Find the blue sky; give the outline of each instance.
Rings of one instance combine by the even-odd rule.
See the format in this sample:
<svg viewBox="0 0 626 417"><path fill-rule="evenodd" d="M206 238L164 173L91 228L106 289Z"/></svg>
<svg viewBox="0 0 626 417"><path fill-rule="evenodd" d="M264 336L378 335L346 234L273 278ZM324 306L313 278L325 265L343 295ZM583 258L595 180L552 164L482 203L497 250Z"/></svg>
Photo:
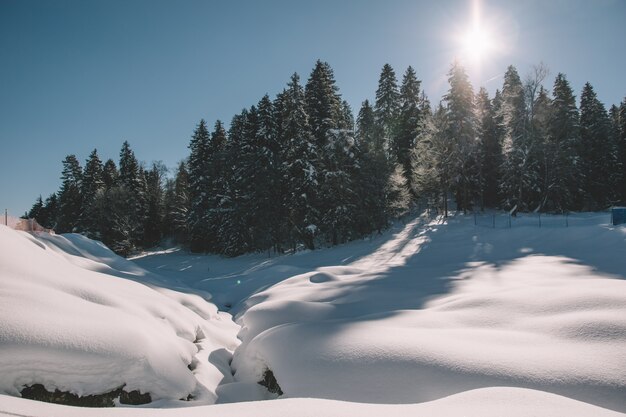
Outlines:
<svg viewBox="0 0 626 417"><path fill-rule="evenodd" d="M430 100L437 103L446 89L446 74L453 59L461 55L458 37L471 23L476 0L411 1L407 0L363 1L234 0L176 1L138 0L0 0L0 208L20 216L40 193L44 198L59 188L62 159L73 152L83 163L91 150L97 148L102 159L117 159L122 142L127 139L139 158L147 163L160 159L170 168L187 155L190 135L201 117L212 125L217 118L228 123L234 114L258 101L266 92L272 97L284 88L292 72L298 72L305 83L317 58L330 62L341 92L356 113L363 99L373 98L382 64L391 63L400 79L408 64L414 67ZM545 84L550 88L557 72L565 72L578 97L584 83L590 80L604 104L618 104L626 95L626 49L626 0L534 0L526 1L480 1L481 21L505 47L485 55L481 66L467 65L474 88L484 84L492 94L502 83L501 77L509 63L515 65L523 76L542 60L552 71Z"/></svg>

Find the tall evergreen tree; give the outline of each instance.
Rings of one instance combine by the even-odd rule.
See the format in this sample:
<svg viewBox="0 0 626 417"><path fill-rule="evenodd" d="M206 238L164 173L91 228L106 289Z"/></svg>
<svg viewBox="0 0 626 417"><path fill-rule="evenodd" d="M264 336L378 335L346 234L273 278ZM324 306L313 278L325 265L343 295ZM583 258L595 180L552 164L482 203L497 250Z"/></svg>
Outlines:
<svg viewBox="0 0 626 417"><path fill-rule="evenodd" d="M81 228L89 237L96 238L100 238L99 229L99 225L98 221L99 215L96 211L95 201L98 193L104 188L103 171L103 166L96 149L94 149L87 159L83 174L81 186L82 202L82 208L81 217L79 221Z"/></svg>
<svg viewBox="0 0 626 417"><path fill-rule="evenodd" d="M110 189L116 185L117 185L119 174L115 162L111 159L109 159L103 164L102 179L105 189Z"/></svg>
<svg viewBox="0 0 626 417"><path fill-rule="evenodd" d="M63 169L61 178L62 182L58 197L59 207L57 225L57 232L64 233L79 231L78 227L78 221L81 215L82 203L81 189L82 177L82 169L75 155L67 155L63 162Z"/></svg>
<svg viewBox="0 0 626 417"><path fill-rule="evenodd" d="M610 121L604 105L600 102L593 88L590 83L586 83L581 94L580 115L580 143L578 151L580 159L580 170L582 174L582 189L585 201L583 208L589 210L595 210L604 208L609 204L611 191L610 176L617 162L612 158L616 155L610 136Z"/></svg>
<svg viewBox="0 0 626 417"><path fill-rule="evenodd" d="M32 219L36 219L38 222L41 213L44 208L44 203L42 198L40 194L39 196L27 214L27 218Z"/></svg>
<svg viewBox="0 0 626 417"><path fill-rule="evenodd" d="M564 74L559 73L556 78L553 90L549 138L546 147L546 151L550 158L548 170L548 182L546 192L546 209L561 212L576 209L579 196L579 189L578 185L580 176L577 152L579 137L579 116L574 94Z"/></svg>
<svg viewBox="0 0 626 417"><path fill-rule="evenodd" d="M207 251L209 248L209 228L207 218L207 214L210 208L208 191L210 183L208 162L210 158L209 144L210 140L209 132L206 123L203 118L196 127L189 145L190 153L188 165L189 173L189 197L191 206L188 219L189 223L190 242L190 246L193 251Z"/></svg>
<svg viewBox="0 0 626 417"><path fill-rule="evenodd" d="M502 163L502 149L499 141L493 106L491 101L485 88L480 88L476 98L477 122L479 170L479 180L481 208L488 207L494 208L499 206L500 201L499 190L499 183L501 176L500 170Z"/></svg>
<svg viewBox="0 0 626 417"><path fill-rule="evenodd" d="M356 123L356 139L361 150L360 175L357 179L357 192L360 197L359 211L355 219L355 226L360 233L366 233L372 230L381 231L388 225L388 197L387 180L391 174L387 171L389 166L385 153L382 148L376 146L378 131L374 111L368 100L365 100L359 112Z"/></svg>
<svg viewBox="0 0 626 417"><path fill-rule="evenodd" d="M618 164L619 175L617 177L618 200L622 204L626 204L626 98L624 98L619 107L618 116L615 117L617 124L617 134Z"/></svg>
<svg viewBox="0 0 626 417"><path fill-rule="evenodd" d="M457 208L463 210L472 209L472 200L478 193L478 187L477 183L478 177L476 136L476 123L474 109L474 97L472 88L465 70L460 63L455 62L449 73L449 79L450 89L444 97L447 113L447 121L446 125L449 137L454 140L453 154L455 162L454 180L452 186L456 196Z"/></svg>
<svg viewBox="0 0 626 417"><path fill-rule="evenodd" d="M531 174L534 168L532 164L533 160L530 156L532 145L529 139L527 124L528 120L524 88L518 73L515 67L509 66L504 76L504 83L502 91L502 105L500 109L504 135L503 146L504 161L502 182L501 184L505 205L510 208L515 207L519 210L528 210L528 197L533 179Z"/></svg>
<svg viewBox="0 0 626 417"><path fill-rule="evenodd" d="M308 249L313 249L315 245L315 237L317 233L319 215L317 204L318 171L316 167L319 157L319 149L312 133L306 108L307 104L305 93L299 82L298 74L293 74L283 96L281 122L280 130L283 136L280 142L284 144L284 155L286 190L286 199L288 210L288 222L289 226L288 239L294 248L298 242L302 242Z"/></svg>
<svg viewBox="0 0 626 417"><path fill-rule="evenodd" d="M317 142L317 146L321 149L326 145L328 140L330 131L338 128L343 119L342 114L342 102L335 81L333 71L328 63L318 60L310 76L305 88L306 111L308 115L311 131Z"/></svg>
<svg viewBox="0 0 626 417"><path fill-rule="evenodd" d="M394 69L388 64L385 64L382 68L377 89L374 110L379 131L377 140L373 146L377 152L384 149L390 159L398 154L394 149L400 105L400 94L398 90L397 80Z"/></svg>
<svg viewBox="0 0 626 417"><path fill-rule="evenodd" d="M167 168L161 161L153 163L151 169L145 172L146 190L146 211L144 223L144 229L142 247L154 247L161 240L164 227L165 211L164 204L163 187L164 179L167 173Z"/></svg>
<svg viewBox="0 0 626 417"><path fill-rule="evenodd" d="M449 135L448 118L448 111L440 104L433 115L425 115L424 126L418 138L413 157L414 186L421 198L427 199L429 206L435 206L439 208L444 216L448 217L448 196L454 183L457 160L457 145L454 138Z"/></svg>
<svg viewBox="0 0 626 417"><path fill-rule="evenodd" d="M405 72L400 90L399 101L400 104L394 150L395 150L395 158L402 168L402 174L404 177L408 190L413 190L412 181L413 177L411 159L411 152L415 145L421 123L420 96L420 86L421 82L417 79L415 71L410 65Z"/></svg>

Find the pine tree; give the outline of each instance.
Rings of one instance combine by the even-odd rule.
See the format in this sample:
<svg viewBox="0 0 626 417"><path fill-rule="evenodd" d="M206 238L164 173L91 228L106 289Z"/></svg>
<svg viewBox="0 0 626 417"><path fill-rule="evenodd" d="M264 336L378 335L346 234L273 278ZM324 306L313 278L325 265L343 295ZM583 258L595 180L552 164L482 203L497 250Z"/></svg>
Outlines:
<svg viewBox="0 0 626 417"><path fill-rule="evenodd" d="M306 97L303 89L299 83L299 76L294 73L284 93L282 110L280 131L283 137L280 142L284 144L284 163L286 187L286 205L288 209L288 239L295 250L297 243L301 242L309 249L314 249L318 225L319 213L317 209L317 203L318 171L316 167L319 157L319 151L316 140L312 133L306 108Z"/></svg>
<svg viewBox="0 0 626 417"><path fill-rule="evenodd" d="M596 210L605 208L610 202L610 176L617 162L612 159L615 153L610 137L610 121L604 105L599 101L595 92L590 83L586 83L581 94L580 115L580 145L578 152L580 159L580 169L582 173L582 189L585 201L583 208L589 210Z"/></svg>
<svg viewBox="0 0 626 417"><path fill-rule="evenodd" d="M416 73L410 65L405 72L400 90L399 101L400 105L394 149L396 161L400 164L408 191L413 191L412 182L413 176L411 160L411 151L415 146L421 123L420 96L420 86L421 82L417 80Z"/></svg>
<svg viewBox="0 0 626 417"><path fill-rule="evenodd" d="M166 186L165 201L165 219L167 235L171 236L179 243L186 244L189 238L188 219L190 209L188 173L185 162L181 161L178 166L174 179L168 181Z"/></svg>
<svg viewBox="0 0 626 417"><path fill-rule="evenodd" d="M45 201L43 206L38 214L37 220L39 224L48 229L56 229L56 223L58 216L58 201L56 193L52 193Z"/></svg>
<svg viewBox="0 0 626 417"><path fill-rule="evenodd" d="M153 163L151 169L145 173L146 187L146 211L144 223L143 241L141 242L143 247L152 247L159 243L163 236L162 233L165 214L164 204L163 187L164 178L167 173L167 169L161 161Z"/></svg>
<svg viewBox="0 0 626 417"><path fill-rule="evenodd" d="M208 191L210 183L208 162L209 160L209 146L210 138L206 123L203 118L196 127L189 145L190 153L188 165L189 173L189 197L191 206L188 219L189 223L190 245L192 251L200 252L207 251L210 246L209 239L210 239L207 215L210 206Z"/></svg>
<svg viewBox="0 0 626 417"><path fill-rule="evenodd" d="M425 114L424 126L419 136L413 155L413 167L414 177L413 182L418 194L428 202L430 206L438 207L446 218L448 214L448 196L454 181L457 159L456 155L457 147L453 137L449 136L448 117L448 111L440 104L433 115Z"/></svg>
<svg viewBox="0 0 626 417"><path fill-rule="evenodd" d="M528 210L528 200L527 193L532 185L532 176L528 174L533 170L530 154L532 145L529 141L525 95L523 84L515 67L509 66L504 76L504 83L502 91L502 105L500 109L504 135L503 146L504 160L501 185L505 205L509 208L515 207L519 210Z"/></svg>
<svg viewBox="0 0 626 417"><path fill-rule="evenodd" d="M579 193L578 184L580 177L578 162L577 150L579 139L579 116L573 92L564 74L559 73L554 83L549 136L546 151L550 158L548 170L549 174L546 195L546 205L549 210L561 212L576 209Z"/></svg>
<svg viewBox="0 0 626 417"><path fill-rule="evenodd" d="M550 125L552 118L551 112L552 110L552 103L547 91L543 88L541 88L535 101L532 123L532 133L537 145L538 161L538 172L536 185L538 192L538 207L541 209L546 205L550 181L551 167L551 155L549 154L550 146Z"/></svg>
<svg viewBox="0 0 626 417"><path fill-rule="evenodd" d="M78 227L78 221L81 215L82 203L81 189L82 177L82 169L75 155L67 155L63 162L63 169L61 178L62 184L58 196L59 207L57 225L57 232L62 233L75 232L79 231Z"/></svg>
<svg viewBox="0 0 626 417"><path fill-rule="evenodd" d="M394 158L397 154L394 148L395 144L395 138L397 131L397 126L400 107L400 95L397 84L397 79L394 70L389 64L385 64L382 68L376 93L376 97L374 109L377 125L379 130L377 140L373 146L377 152L384 150L389 158Z"/></svg>
<svg viewBox="0 0 626 417"><path fill-rule="evenodd" d="M108 190L117 185L119 174L115 163L112 159L108 159L104 164L102 174L102 180L104 184L104 188Z"/></svg>
<svg viewBox="0 0 626 417"><path fill-rule="evenodd" d="M617 180L618 197L621 204L626 204L626 97L619 106L617 121L617 137L618 145L617 143L618 155L618 164L619 174Z"/></svg>
<svg viewBox="0 0 626 417"><path fill-rule="evenodd" d="M479 180L481 208L488 207L494 208L498 206L500 202L499 189L499 183L501 176L500 170L502 163L502 149L499 140L497 127L494 118L494 110L491 101L485 88L480 88L479 92L476 98L477 120L479 171Z"/></svg>
<svg viewBox="0 0 626 417"><path fill-rule="evenodd" d="M357 180L357 192L360 202L355 221L355 228L361 235L373 230L380 232L388 225L388 189L389 165L384 151L376 146L378 132L375 119L374 111L368 100L364 100L358 115L356 125L356 140L361 150L360 167L360 174Z"/></svg>
<svg viewBox="0 0 626 417"><path fill-rule="evenodd" d="M119 244L119 250L126 253L130 253L143 243L147 208L146 201L146 192L147 188L144 171L137 160L134 153L130 147L129 143L125 141L120 152L118 187L122 189L111 194L120 201L115 200L113 206L119 211L115 214L119 220L114 226L118 228L125 228L125 230L118 230L114 231L113 235L122 236L122 240Z"/></svg>
<svg viewBox="0 0 626 417"><path fill-rule="evenodd" d="M82 212L79 220L80 226L84 233L88 236L96 239L100 237L98 219L99 215L95 210L95 200L98 192L104 188L103 173L103 166L99 157L96 149L94 149L87 159L83 174L81 186L82 200Z"/></svg>
<svg viewBox="0 0 626 417"><path fill-rule="evenodd" d="M454 168L454 179L452 186L456 196L457 208L465 211L472 208L472 200L478 193L478 175L474 104L473 90L464 68L456 61L449 72L449 79L450 89L444 97L447 113L447 128L449 137L454 140L453 156L455 161Z"/></svg>
<svg viewBox="0 0 626 417"><path fill-rule="evenodd" d="M40 215L43 208L44 208L44 204L41 195L39 195L35 202L27 214L27 218L39 220Z"/></svg>
<svg viewBox="0 0 626 417"><path fill-rule="evenodd" d="M227 139L227 135L224 127L221 121L217 120L214 127L208 149L208 157L207 161L208 173L207 185L208 203L208 211L206 214L206 222L208 226L208 250L214 252L220 252L220 231L222 226L223 218L221 210L221 204L226 192L226 180L225 173L227 170L227 157L226 153Z"/></svg>
<svg viewBox="0 0 626 417"><path fill-rule="evenodd" d="M331 130L339 128L339 124L342 119L342 112L341 99L335 81L333 71L328 63L318 60L310 76L305 88L306 111L308 115L310 128L313 135L316 140L317 145L321 150L326 145L329 138L329 134Z"/></svg>

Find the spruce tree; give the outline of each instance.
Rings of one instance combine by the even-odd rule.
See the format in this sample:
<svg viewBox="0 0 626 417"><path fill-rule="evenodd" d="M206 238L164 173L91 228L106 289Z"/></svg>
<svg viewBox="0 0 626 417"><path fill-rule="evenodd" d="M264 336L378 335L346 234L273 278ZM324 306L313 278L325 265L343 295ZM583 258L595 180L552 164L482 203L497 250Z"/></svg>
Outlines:
<svg viewBox="0 0 626 417"><path fill-rule="evenodd" d="M504 163L502 172L503 176L501 184L505 207L510 208L515 207L519 210L529 210L527 194L532 186L532 175L528 174L535 168L531 166L532 161L529 157L532 145L529 139L528 131L526 105L524 88L518 73L515 67L509 66L504 76L504 82L502 92L501 120L504 135L503 144Z"/></svg>
<svg viewBox="0 0 626 417"><path fill-rule="evenodd" d="M357 207L360 207L355 218L355 227L359 233L364 234L372 230L380 232L388 225L388 199L387 180L389 176L387 159L384 151L376 146L378 131L374 111L368 100L365 100L359 112L356 123L356 139L361 151L360 168L360 175L357 179L357 186L360 202Z"/></svg>
<svg viewBox="0 0 626 417"><path fill-rule="evenodd" d="M81 215L82 203L81 189L82 177L82 169L75 155L67 155L63 162L63 169L61 178L62 182L61 188L58 194L58 198L59 208L57 224L57 232L61 233L78 232L78 222Z"/></svg>
<svg viewBox="0 0 626 417"><path fill-rule="evenodd" d="M585 199L583 209L591 210L603 209L609 204L611 188L610 178L616 164L612 157L616 154L610 139L610 121L604 105L599 101L595 92L590 83L586 83L581 94L580 115L580 143L578 151L580 159L580 170L582 174L582 192Z"/></svg>
<svg viewBox="0 0 626 417"><path fill-rule="evenodd" d="M387 153L388 158L394 158L397 154L394 148L400 106L400 94L398 90L397 79L394 70L389 64L385 64L382 69L379 79L374 109L377 124L379 131L377 139L374 145L376 152L383 150Z"/></svg>
<svg viewBox="0 0 626 417"><path fill-rule="evenodd" d="M210 238L207 215L210 206L208 190L210 184L209 169L208 164L209 158L209 146L210 138L206 123L203 118L195 129L189 145L190 153L188 165L189 173L189 186L190 210L188 219L189 223L190 243L190 247L192 251L201 252L206 251L210 248L209 240Z"/></svg>
<svg viewBox="0 0 626 417"><path fill-rule="evenodd" d="M626 204L626 98L624 98L619 107L617 122L617 137L618 145L617 143L618 155L618 168L619 172L617 180L618 198L621 204Z"/></svg>
<svg viewBox="0 0 626 417"><path fill-rule="evenodd" d="M328 63L318 60L310 76L305 88L306 111L308 115L310 128L318 146L321 150L328 142L328 136L331 130L339 128L339 123L343 119L342 112L341 99L335 81L333 71Z"/></svg>
<svg viewBox="0 0 626 417"><path fill-rule="evenodd" d="M188 174L185 162L181 161L179 164L174 178L168 181L166 188L165 205L165 221L167 225L166 230L170 231L170 236L174 238L176 242L183 244L187 243L189 238L188 219L190 209L189 190L189 181Z"/></svg>
<svg viewBox="0 0 626 417"><path fill-rule="evenodd" d="M39 222L39 218L43 208L44 208L44 204L41 195L39 195L35 202L27 214L27 218L32 219L36 219L41 225L41 222Z"/></svg>
<svg viewBox="0 0 626 417"><path fill-rule="evenodd" d="M425 114L424 125L418 138L413 155L413 169L414 175L413 184L421 198L426 199L429 206L436 206L444 216L448 217L448 196L454 183L457 160L457 145L454 138L449 135L448 116L448 111L440 104L433 115Z"/></svg>
<svg viewBox="0 0 626 417"><path fill-rule="evenodd" d="M579 184L580 176L577 151L579 140L579 116L574 94L564 74L559 73L556 78L553 90L553 99L551 105L551 115L549 136L546 147L546 153L550 155L548 181L546 193L546 209L561 212L577 209L580 195Z"/></svg>
<svg viewBox="0 0 626 417"><path fill-rule="evenodd" d="M119 175L115 162L111 159L109 159L103 164L102 180L104 184L105 189L109 190L117 184Z"/></svg>
<svg viewBox="0 0 626 417"><path fill-rule="evenodd" d="M306 108L307 104L305 93L299 82L299 75L294 73L283 95L280 131L282 135L281 143L283 143L284 149L285 181L288 230L288 240L294 249L299 242L303 243L307 249L314 249L318 226L319 213L317 209L318 173L317 167L319 156L319 149L312 133Z"/></svg>
<svg viewBox="0 0 626 417"><path fill-rule="evenodd" d="M95 201L98 193L104 188L103 173L103 166L96 149L94 149L87 159L83 174L81 186L82 200L82 212L79 220L82 231L89 237L98 239L100 237L98 220L99 216L95 209Z"/></svg>
<svg viewBox="0 0 626 417"><path fill-rule="evenodd" d="M151 169L145 173L146 189L146 211L144 223L143 241L141 242L143 247L152 247L159 243L163 236L162 233L164 225L164 219L165 215L163 189L163 184L167 169L163 163L159 162L153 162Z"/></svg>
<svg viewBox="0 0 626 417"><path fill-rule="evenodd" d="M400 90L399 101L400 105L394 149L395 151L395 160L400 164L408 191L413 191L412 183L413 175L411 161L411 151L415 146L421 123L420 96L420 86L421 82L417 79L415 71L410 65L405 72Z"/></svg>
<svg viewBox="0 0 626 417"><path fill-rule="evenodd" d="M455 160L453 190L456 196L457 208L465 211L472 208L472 200L478 193L478 177L477 154L474 105L474 100L472 88L465 70L459 63L455 61L449 73L449 79L450 88L444 99L446 106L448 135L454 141L453 156Z"/></svg>
<svg viewBox="0 0 626 417"><path fill-rule="evenodd" d="M48 229L56 230L58 214L58 201L56 193L52 193L45 201L43 206L39 212L37 219L38 223L44 227Z"/></svg>
<svg viewBox="0 0 626 417"><path fill-rule="evenodd" d="M494 208L499 206L500 201L499 188L499 184L501 177L500 171L502 163L502 149L499 141L492 103L488 96L486 89L481 87L476 97L477 123L479 170L479 180L481 208L489 207Z"/></svg>

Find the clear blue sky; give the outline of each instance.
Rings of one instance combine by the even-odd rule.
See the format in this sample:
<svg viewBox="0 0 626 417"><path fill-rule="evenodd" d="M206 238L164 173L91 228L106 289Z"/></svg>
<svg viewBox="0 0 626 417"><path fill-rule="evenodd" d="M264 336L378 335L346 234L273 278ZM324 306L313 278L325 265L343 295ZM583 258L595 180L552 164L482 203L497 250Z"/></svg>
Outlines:
<svg viewBox="0 0 626 417"><path fill-rule="evenodd" d="M431 101L437 103L447 88L445 76L454 57L460 55L456 36L472 23L472 0L298 1L208 0L198 1L114 0L0 0L0 208L18 216L28 209L39 194L45 197L58 189L62 161L66 154L75 153L83 164L91 149L97 148L102 159L117 159L122 142L127 139L141 161L161 160L170 168L187 155L190 135L201 117L212 125L217 118L228 123L234 114L258 101L266 92L273 96L281 90L295 70L305 82L317 58L330 62L341 92L356 113L363 99L373 99L381 66L391 63L399 78L409 64L414 67ZM618 104L626 94L626 0L482 1L482 20L506 47L486 55L481 70L468 68L475 88L485 84L491 93L502 84L501 76L511 63L524 75L541 60L552 70L545 86L550 87L558 71L566 73L578 97L584 83L590 80L604 104Z"/></svg>

